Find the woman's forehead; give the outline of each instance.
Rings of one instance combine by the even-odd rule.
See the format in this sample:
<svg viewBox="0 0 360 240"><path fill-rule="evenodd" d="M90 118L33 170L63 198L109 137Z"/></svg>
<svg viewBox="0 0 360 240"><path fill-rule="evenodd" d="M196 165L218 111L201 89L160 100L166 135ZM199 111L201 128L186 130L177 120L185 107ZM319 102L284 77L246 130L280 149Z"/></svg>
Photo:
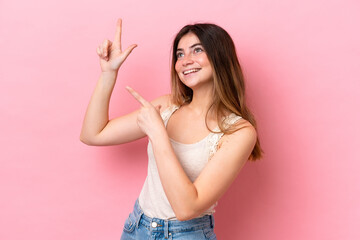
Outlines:
<svg viewBox="0 0 360 240"><path fill-rule="evenodd" d="M201 43L199 39L194 33L190 32L186 34L180 39L180 40L178 44L178 49L184 49L188 48L197 43Z"/></svg>

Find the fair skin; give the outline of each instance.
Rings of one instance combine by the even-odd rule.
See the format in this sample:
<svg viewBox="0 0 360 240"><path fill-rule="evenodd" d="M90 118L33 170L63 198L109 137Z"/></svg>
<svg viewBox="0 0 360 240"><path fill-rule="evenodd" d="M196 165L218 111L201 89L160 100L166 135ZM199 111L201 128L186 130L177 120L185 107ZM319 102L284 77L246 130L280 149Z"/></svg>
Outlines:
<svg viewBox="0 0 360 240"><path fill-rule="evenodd" d="M256 130L245 120L241 119L236 124L240 130L221 138L218 150L207 164L195 181L191 182L182 167L173 150L170 139L183 143L193 143L199 141L209 134L204 121L206 112L211 103L212 83L212 69L206 54L197 37L191 33L185 35L179 42L177 54L178 58L175 68L181 81L193 90L193 100L188 104L180 107L171 117L166 128L159 113L171 104L169 96L164 96L149 102L133 89L127 88L142 107L133 113L110 120L108 118L108 110L110 98L116 79L118 69L136 45L132 45L124 51L121 50L121 21L119 19L115 38L113 43L107 40L99 47L97 51L100 58L100 64L102 72L90 102L86 113L80 138L85 143L89 145L114 145L129 142L147 136L152 145L157 166L161 181L166 195L178 220L188 220L198 216L212 205L222 196L232 183L247 160L256 142ZM217 124L214 114L210 114L207 120L210 128L215 128Z"/></svg>

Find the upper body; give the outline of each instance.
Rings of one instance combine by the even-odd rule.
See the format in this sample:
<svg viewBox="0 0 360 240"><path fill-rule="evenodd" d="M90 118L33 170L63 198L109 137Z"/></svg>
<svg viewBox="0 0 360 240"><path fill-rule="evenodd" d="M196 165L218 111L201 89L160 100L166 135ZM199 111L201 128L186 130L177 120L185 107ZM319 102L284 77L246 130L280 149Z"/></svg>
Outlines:
<svg viewBox="0 0 360 240"><path fill-rule="evenodd" d="M230 186L247 160L252 157L256 160L261 154L254 121L244 105L244 96L241 92L242 80L225 80L233 83L230 87L222 83L222 78L228 74L237 78L238 71L231 66L219 66L206 39L206 34L198 33L196 29L189 27L184 27L178 34L174 42L172 71L173 89L172 94L163 96L148 102L132 89L128 88L129 92L141 103L141 108L133 113L110 120L108 118L108 111L109 101L117 76L118 69L136 45L132 45L124 51L121 50L121 19L117 26L117 32L113 43L107 40L98 49L102 71L99 81L88 107L82 129L81 140L85 143L91 145L112 145L124 143L148 136L159 179L162 185L163 191L175 215L177 220L187 220L199 216L214 205ZM187 144L194 144L207 137L217 127L223 134L216 144L216 151L211 157L211 161L207 161L195 178L191 179L181 163L172 142ZM164 125L161 114L173 105L179 106ZM242 116L230 126L221 121L231 114ZM216 36L219 27L215 25L199 26L210 29L208 34Z"/></svg>
<svg viewBox="0 0 360 240"><path fill-rule="evenodd" d="M217 126L213 131L199 141L192 143L184 143L176 141L170 138L171 145L177 158L189 179L193 182L195 181L217 150L219 142L223 135L223 134ZM139 196L139 204L145 214L149 217L172 220L176 220L176 216L167 198L161 183L160 177L157 169L156 160L152 148L151 142L149 142L147 150L148 154L148 169L147 176ZM172 105L165 109L161 114L165 127L166 128L170 118L172 122L172 115L181 107L176 105ZM242 118L231 113L226 119L227 124L231 125L234 124ZM215 206L218 204L216 203L207 209L198 216L199 217L212 214L215 212Z"/></svg>

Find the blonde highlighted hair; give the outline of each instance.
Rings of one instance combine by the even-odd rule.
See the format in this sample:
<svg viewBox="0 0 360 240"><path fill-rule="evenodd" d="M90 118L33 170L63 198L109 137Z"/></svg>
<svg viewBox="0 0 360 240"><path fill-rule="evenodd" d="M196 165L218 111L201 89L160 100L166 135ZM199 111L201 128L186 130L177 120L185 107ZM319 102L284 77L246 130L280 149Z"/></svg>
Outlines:
<svg viewBox="0 0 360 240"><path fill-rule="evenodd" d="M235 46L229 34L222 28L214 24L202 23L204 24L185 25L176 36L173 43L171 73L172 101L179 106L192 101L192 90L181 82L175 69L177 58L176 54L178 45L181 38L188 33L194 33L199 39L203 47L212 66L213 72L213 82L214 86L213 101L207 113L211 110L215 110L219 129L226 134L230 134L239 129L231 128L227 128L224 123L224 118L228 112L234 113L251 123L254 128L257 129L255 118L246 105L245 98L245 88L244 77L237 56ZM254 161L262 157L262 150L258 138L249 159Z"/></svg>

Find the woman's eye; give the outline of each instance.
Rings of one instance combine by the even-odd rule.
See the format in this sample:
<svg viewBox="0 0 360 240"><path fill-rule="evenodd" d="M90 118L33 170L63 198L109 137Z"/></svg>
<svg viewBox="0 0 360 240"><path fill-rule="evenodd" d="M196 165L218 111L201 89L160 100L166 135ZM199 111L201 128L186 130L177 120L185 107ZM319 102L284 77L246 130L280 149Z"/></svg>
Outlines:
<svg viewBox="0 0 360 240"><path fill-rule="evenodd" d="M196 53L203 52L203 49L201 48L195 48L194 51Z"/></svg>
<svg viewBox="0 0 360 240"><path fill-rule="evenodd" d="M178 52L176 55L177 58L180 58L184 56L185 55L181 52Z"/></svg>

